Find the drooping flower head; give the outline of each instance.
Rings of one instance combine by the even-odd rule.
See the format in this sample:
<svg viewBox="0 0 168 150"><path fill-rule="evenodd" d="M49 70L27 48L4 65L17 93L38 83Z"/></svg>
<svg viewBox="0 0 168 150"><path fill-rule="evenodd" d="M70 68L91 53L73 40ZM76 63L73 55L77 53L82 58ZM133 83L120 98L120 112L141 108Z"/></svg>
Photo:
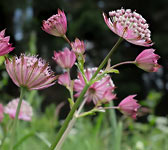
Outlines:
<svg viewBox="0 0 168 150"><path fill-rule="evenodd" d="M75 53L79 54L83 54L85 52L85 48L84 41L80 41L77 37L75 40L76 41L71 43L72 49Z"/></svg>
<svg viewBox="0 0 168 150"><path fill-rule="evenodd" d="M61 85L68 87L70 87L70 82L71 84L70 76L69 78L68 72L65 72L65 73L59 76L58 79L58 83Z"/></svg>
<svg viewBox="0 0 168 150"><path fill-rule="evenodd" d="M29 103L24 100L22 100L22 102L19 114L18 119L26 121L31 121L33 113L32 108ZM13 119L15 118L17 107L19 102L19 98L15 99L14 99L8 103L6 107L4 108L4 112L7 114Z"/></svg>
<svg viewBox="0 0 168 150"><path fill-rule="evenodd" d="M76 56L74 52L69 50L67 47L61 52L62 51L58 52L54 51L54 55L53 59L55 60L57 64L61 66L61 67L65 69L69 69L72 68L72 67L74 64L76 60Z"/></svg>
<svg viewBox="0 0 168 150"><path fill-rule="evenodd" d="M145 50L144 50L137 56L135 61L137 66L142 69L148 72L157 72L157 70L161 67L157 62L157 60L161 57L153 52L156 50L152 49L147 49Z"/></svg>
<svg viewBox="0 0 168 150"><path fill-rule="evenodd" d="M0 122L1 122L4 116L4 109L2 104L0 104Z"/></svg>
<svg viewBox="0 0 168 150"><path fill-rule="evenodd" d="M105 13L103 13L103 16L106 23L109 28L116 34L121 37L122 37L129 42L136 45L145 46L147 47L153 45L151 39L151 33L149 29L149 25L147 24L145 19L139 14L135 11L132 12L130 9L117 9L119 10L109 12L109 14L110 18L107 17Z"/></svg>
<svg viewBox="0 0 168 150"><path fill-rule="evenodd" d="M2 30L0 33L0 56L2 56L9 53L10 52L15 48L11 46L13 45L9 43L10 37L9 36L5 37L5 30Z"/></svg>
<svg viewBox="0 0 168 150"><path fill-rule="evenodd" d="M67 30L67 20L64 12L59 9L58 10L58 14L52 16L47 20L45 20L43 21L43 25L42 30L43 30L48 33L52 35L60 37L65 35Z"/></svg>
<svg viewBox="0 0 168 150"><path fill-rule="evenodd" d="M87 102L91 102L93 99L94 104L96 104L101 101L104 100L106 94L107 97L108 97L108 101L114 99L114 95L112 94L110 96L109 92L107 96L106 93L107 94L106 92L110 90L112 92L113 92L114 88L114 86L113 82L110 77L111 76L107 75L106 76L101 79L102 80L97 81L89 87L89 88L85 95L85 98ZM77 78L74 82L74 91L76 91L75 97L78 97L83 89L85 85L85 82L80 72L78 74L78 80ZM90 68L85 70L85 74L88 81L89 81L97 69L98 68Z"/></svg>
<svg viewBox="0 0 168 150"><path fill-rule="evenodd" d="M139 110L140 106L137 102L138 101L133 98L137 95L131 95L122 100L118 106L119 106L119 108L123 114L127 115L133 118L134 119L136 119L138 108Z"/></svg>
<svg viewBox="0 0 168 150"><path fill-rule="evenodd" d="M29 90L33 90L35 89L37 90L46 88L55 84L56 76L54 76L54 74L47 63L42 59L41 58L37 58L37 56L32 56L21 54L21 56L20 57L16 57L16 56L11 59L6 58L6 62L5 63L7 72L15 84L19 87L25 87L29 89Z"/></svg>

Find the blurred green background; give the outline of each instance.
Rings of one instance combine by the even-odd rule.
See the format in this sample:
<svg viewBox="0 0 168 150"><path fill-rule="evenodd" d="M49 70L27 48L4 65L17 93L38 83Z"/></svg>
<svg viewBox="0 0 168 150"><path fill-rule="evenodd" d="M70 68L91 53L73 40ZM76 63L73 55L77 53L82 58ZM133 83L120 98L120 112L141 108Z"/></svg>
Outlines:
<svg viewBox="0 0 168 150"><path fill-rule="evenodd" d="M168 122L167 118L168 110L167 108L168 104L168 53L167 49L168 37L168 0L162 0L157 1L149 0L94 0L8 0L0 0L0 30L6 29L6 35L12 37L10 41L16 49L8 55L18 55L21 53L26 53L37 54L49 62L56 74L60 74L63 72L52 59L54 49L58 51L68 45L63 39L52 36L41 30L42 21L47 19L52 15L57 13L57 8L63 9L66 14L68 22L68 30L67 35L72 42L77 37L86 42L86 67L94 67L99 65L101 61L106 55L118 39L118 36L111 32L104 22L102 13L121 8L136 10L139 13L146 19L152 34L152 40L155 43L153 47L162 58L158 61L163 67L156 73L147 73L131 65L121 66L119 69L121 73L112 75L115 85L117 86L116 91L118 99L114 102L117 104L122 99L128 95L133 94L137 94L136 99L140 100L142 105L146 106L146 110L141 110L141 117L138 118L137 123L134 123L130 120L121 117L122 123L124 120L124 129L122 146L121 150L168 150L168 144L167 138L168 128ZM34 136L34 132L39 132L51 140L59 128L61 124L60 120L64 119L69 111L67 99L69 95L67 89L57 84L47 89L37 92L28 93L26 96L34 107L35 115L31 125L22 123L20 130L25 126L31 126L32 136L37 140L34 140L34 149L40 150L46 148L36 148L38 140L38 135ZM88 149L89 150L100 150L104 149L111 150L110 142L111 138L110 121L110 115L100 115L92 118L81 119L77 124L64 146L64 149L76 149L77 145L83 144L80 150ZM9 78L5 70L3 63L3 59L1 56L0 63L1 63L0 70L0 102L5 104L13 98L19 96L19 91ZM124 41L112 57L112 64L127 60L133 60L145 47L136 46ZM72 77L76 78L76 68L72 68ZM23 135L26 135L29 131L23 129ZM97 120L102 118L103 121L98 122ZM58 107L55 116L55 107ZM33 142L31 139L26 145ZM47 135L47 130L50 134ZM99 133L99 138L96 137ZM34 120L39 119L38 122Z"/></svg>

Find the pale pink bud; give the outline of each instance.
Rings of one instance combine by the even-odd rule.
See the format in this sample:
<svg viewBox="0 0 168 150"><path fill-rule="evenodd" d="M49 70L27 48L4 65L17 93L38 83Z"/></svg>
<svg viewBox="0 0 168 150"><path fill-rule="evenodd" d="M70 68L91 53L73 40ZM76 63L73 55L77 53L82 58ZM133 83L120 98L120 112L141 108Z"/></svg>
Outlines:
<svg viewBox="0 0 168 150"><path fill-rule="evenodd" d="M59 9L58 10L58 14L51 16L48 20L44 20L43 22L43 26L42 29L46 32L52 35L60 37L65 35L67 30L67 20L64 12Z"/></svg>
<svg viewBox="0 0 168 150"><path fill-rule="evenodd" d="M16 56L11 59L6 58L6 62L5 63L7 72L15 84L19 87L25 87L30 90L32 90L37 89L37 90L46 88L55 84L56 77L50 68L50 66L42 59L35 56L27 56L23 54L22 53L20 57L16 57Z"/></svg>
<svg viewBox="0 0 168 150"><path fill-rule="evenodd" d="M157 65L157 60L161 57L153 52L156 50L152 49L147 49L145 50L144 50L137 56L135 61L137 66L142 69L148 72L155 72L161 67L158 63Z"/></svg>
<svg viewBox="0 0 168 150"><path fill-rule="evenodd" d="M69 50L66 46L62 52L58 52L54 51L54 57L53 58L56 62L58 64L63 68L67 69L72 68L72 67L74 64L76 60L76 56L74 52Z"/></svg>
<svg viewBox="0 0 168 150"><path fill-rule="evenodd" d="M63 85L67 87L71 87L70 86L71 81L68 73L67 72L63 74L58 77L58 83L61 85Z"/></svg>
<svg viewBox="0 0 168 150"><path fill-rule="evenodd" d="M118 106L120 110L122 113L131 117L134 119L136 119L137 113L138 110L140 106L137 102L138 101L133 98L137 95L131 95L122 100Z"/></svg>
<svg viewBox="0 0 168 150"><path fill-rule="evenodd" d="M103 15L105 22L109 28L111 30L116 34L131 43L137 45L149 47L149 46L153 45L153 44L150 38L151 35L150 34L147 36L140 36L142 32L148 31L149 30L148 27L149 27L145 20L141 15L134 11L133 13L130 9L126 9L124 12L122 8L122 12L124 13L119 13L118 14L119 10L110 12L109 13L110 18L109 19L105 13L103 13ZM137 27L143 27L141 26L145 26L144 30L138 30L139 28Z"/></svg>
<svg viewBox="0 0 168 150"><path fill-rule="evenodd" d="M4 111L3 106L4 105L0 104L0 121L1 123L4 116Z"/></svg>
<svg viewBox="0 0 168 150"><path fill-rule="evenodd" d="M103 98L105 98L102 100L106 103L110 102L110 101L115 99L116 98L116 94L112 93L114 92L114 87L110 88L109 89L105 91Z"/></svg>
<svg viewBox="0 0 168 150"><path fill-rule="evenodd" d="M18 119L26 121L31 121L33 113L32 108L29 103L24 100L22 100L22 102L19 114ZM4 108L4 112L7 114L13 119L15 118L17 107L19 102L19 98L15 99L14 99L8 103L6 107Z"/></svg>
<svg viewBox="0 0 168 150"><path fill-rule="evenodd" d="M10 37L9 36L5 37L5 30L2 30L0 33L0 56L2 56L9 53L10 52L15 48L11 46L13 45L9 43Z"/></svg>
<svg viewBox="0 0 168 150"><path fill-rule="evenodd" d="M72 49L75 53L79 54L83 54L85 52L85 48L84 41L80 41L77 37L75 40L76 41L71 43Z"/></svg>

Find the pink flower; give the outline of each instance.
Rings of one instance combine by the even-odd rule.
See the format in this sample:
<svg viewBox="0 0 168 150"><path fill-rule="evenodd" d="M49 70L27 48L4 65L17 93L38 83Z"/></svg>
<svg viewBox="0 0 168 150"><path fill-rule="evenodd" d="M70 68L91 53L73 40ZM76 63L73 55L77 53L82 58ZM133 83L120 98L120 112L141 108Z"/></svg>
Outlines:
<svg viewBox="0 0 168 150"><path fill-rule="evenodd" d="M85 95L85 98L87 102L91 102L93 99L94 104L96 104L104 99L104 95L106 95L106 92L111 89L111 92L113 92L114 86L113 82L110 77L109 75L106 76L101 79L102 80L97 81L89 87L89 88ZM78 80L77 78L74 82L74 91L76 91L75 97L78 97L83 89L85 85L85 82L81 74L82 73L78 73ZM95 72L98 69L96 68L90 68L86 70L85 69L85 74L88 81L90 80L92 76ZM111 99L111 101L114 97L114 95L112 94L108 94L108 100Z"/></svg>
<svg viewBox="0 0 168 150"><path fill-rule="evenodd" d="M76 56L74 52L69 50L67 47L65 47L63 52L58 52L58 54L55 50L54 53L54 57L53 58L56 62L58 64L63 68L67 69L72 68L72 67L74 64L76 60Z"/></svg>
<svg viewBox="0 0 168 150"><path fill-rule="evenodd" d="M19 114L18 119L26 121L31 121L33 113L32 108L29 103L24 100L22 100L22 102ZM6 107L5 106L4 111L6 114L10 114L9 115L13 120L15 117L15 116L19 100L19 98L15 99L14 99L8 103Z"/></svg>
<svg viewBox="0 0 168 150"><path fill-rule="evenodd" d="M4 113L3 115L4 111L3 106L4 105L0 104L0 121L1 123L4 116Z"/></svg>
<svg viewBox="0 0 168 150"><path fill-rule="evenodd" d="M15 84L19 87L26 87L30 90L32 90L37 89L37 90L46 88L55 84L56 76L52 75L54 74L51 70L47 63L43 60L40 58L35 57L37 56L27 56L23 54L22 53L20 57L14 57L10 60L11 59L6 58L6 64L5 62L7 72Z"/></svg>
<svg viewBox="0 0 168 150"><path fill-rule="evenodd" d="M109 88L108 91L107 89L103 96L104 100L103 98L104 103L110 102L112 100L116 98L116 94L113 93L114 89L114 87L111 87L113 88Z"/></svg>
<svg viewBox="0 0 168 150"><path fill-rule="evenodd" d="M10 37L9 36L5 37L5 30L2 30L0 33L0 56L2 56L9 53L10 52L15 48L11 46L13 45L9 43Z"/></svg>
<svg viewBox="0 0 168 150"><path fill-rule="evenodd" d="M119 108L123 114L130 116L134 119L136 119L137 113L138 110L140 106L137 102L138 101L133 98L137 95L131 95L122 100L118 106L119 106Z"/></svg>
<svg viewBox="0 0 168 150"><path fill-rule="evenodd" d="M69 76L67 72L63 74L58 77L58 82L60 85L64 85L65 86L70 87L70 85L71 81Z"/></svg>
<svg viewBox="0 0 168 150"><path fill-rule="evenodd" d="M161 57L153 52L156 50L152 49L147 49L145 50L144 50L137 56L135 61L137 66L142 69L148 72L155 72L161 67L158 63L157 65L157 60Z"/></svg>
<svg viewBox="0 0 168 150"><path fill-rule="evenodd" d="M85 48L84 41L80 41L77 37L75 40L76 41L71 43L72 49L75 53L79 54L83 54L85 52Z"/></svg>
<svg viewBox="0 0 168 150"><path fill-rule="evenodd" d="M65 35L67 30L67 22L66 17L64 12L59 9L58 10L58 14L51 16L48 20L44 20L43 23L43 25L42 30L43 30L48 33L52 35L60 37Z"/></svg>
<svg viewBox="0 0 168 150"><path fill-rule="evenodd" d="M105 13L103 13L103 16L106 23L109 28L116 34L121 37L122 37L129 42L136 45L145 46L147 47L153 45L150 36L151 38L151 33L149 29L148 30L149 25L146 22L146 21L140 14L136 13L136 11L133 12L132 13L130 9L123 10L125 9L120 9L118 10L109 12L109 14L110 18L107 17Z"/></svg>

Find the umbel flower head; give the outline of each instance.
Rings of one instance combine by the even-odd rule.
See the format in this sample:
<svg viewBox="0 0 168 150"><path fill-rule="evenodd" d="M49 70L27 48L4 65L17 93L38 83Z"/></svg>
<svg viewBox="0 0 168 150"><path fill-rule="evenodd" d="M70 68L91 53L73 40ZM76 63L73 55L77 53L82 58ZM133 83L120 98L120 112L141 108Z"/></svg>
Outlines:
<svg viewBox="0 0 168 150"><path fill-rule="evenodd" d="M43 25L42 30L43 30L48 33L52 35L60 37L65 35L67 30L67 20L64 12L59 9L58 10L58 14L52 16L47 20L45 20L43 21Z"/></svg>
<svg viewBox="0 0 168 150"><path fill-rule="evenodd" d="M113 82L110 77L109 75L104 76L101 80L97 81L89 87L89 88L85 95L85 99L87 102L91 102L93 99L93 102L96 106L96 104L101 102L102 100L104 103L104 98L107 97L107 100L105 101L109 101L113 99L114 99L114 94L109 94L109 91L112 92L114 91L114 86ZM74 91L76 91L75 97L78 97L83 89L85 85L85 82L83 78L81 73L79 71L78 76L78 80L77 78L74 82ZM88 81L89 81L97 69L98 68L90 68L85 70L85 75Z"/></svg>
<svg viewBox="0 0 168 150"><path fill-rule="evenodd" d="M103 16L106 23L109 28L116 34L121 37L122 37L129 42L136 45L145 46L147 47L153 45L151 39L151 33L149 29L149 25L147 24L145 19L139 14L135 11L132 12L130 9L117 9L119 10L109 12L109 14L110 18L107 17L105 13L103 13Z"/></svg>
<svg viewBox="0 0 168 150"><path fill-rule="evenodd" d="M48 64L43 59L39 58L36 57L38 56L32 56L21 54L20 58L16 56L11 59L6 58L6 62L5 63L7 72L15 84L19 87L25 87L30 90L34 90L35 89L37 90L46 88L55 84L56 76L54 76L54 74L51 70Z"/></svg>
<svg viewBox="0 0 168 150"><path fill-rule="evenodd" d="M4 109L2 104L0 104L0 122L1 122L4 116L4 115L3 112L4 114Z"/></svg>
<svg viewBox="0 0 168 150"><path fill-rule="evenodd" d="M77 37L75 40L76 41L71 43L72 49L75 53L79 54L83 54L85 52L85 48L84 41L80 41Z"/></svg>
<svg viewBox="0 0 168 150"><path fill-rule="evenodd" d="M137 56L135 61L137 66L142 69L148 72L157 72L157 70L161 67L157 62L157 60L161 57L153 52L156 50L152 49L147 49L145 50L144 50Z"/></svg>
<svg viewBox="0 0 168 150"><path fill-rule="evenodd" d="M15 48L11 46L13 45L9 43L10 37L9 36L5 37L5 30L2 30L0 33L0 56L2 56L9 53L10 52Z"/></svg>
<svg viewBox="0 0 168 150"><path fill-rule="evenodd" d="M69 69L72 68L72 67L74 64L76 60L76 56L74 52L69 50L67 47L65 48L63 49L65 50L58 52L54 51L54 55L53 59L55 60L57 64L61 66L61 67L65 69Z"/></svg>
<svg viewBox="0 0 168 150"><path fill-rule="evenodd" d="M31 121L33 113L32 108L29 103L24 100L22 100L22 102L19 114L18 119L26 121ZM4 112L7 114L13 119L15 118L17 107L19 102L19 98L15 99L14 99L8 103L6 107L4 108Z"/></svg>
<svg viewBox="0 0 168 150"><path fill-rule="evenodd" d="M137 95L131 95L122 100L118 106L119 106L119 108L123 114L127 115L133 118L134 119L136 119L137 113L138 110L140 106L137 102L138 101L133 98Z"/></svg>

